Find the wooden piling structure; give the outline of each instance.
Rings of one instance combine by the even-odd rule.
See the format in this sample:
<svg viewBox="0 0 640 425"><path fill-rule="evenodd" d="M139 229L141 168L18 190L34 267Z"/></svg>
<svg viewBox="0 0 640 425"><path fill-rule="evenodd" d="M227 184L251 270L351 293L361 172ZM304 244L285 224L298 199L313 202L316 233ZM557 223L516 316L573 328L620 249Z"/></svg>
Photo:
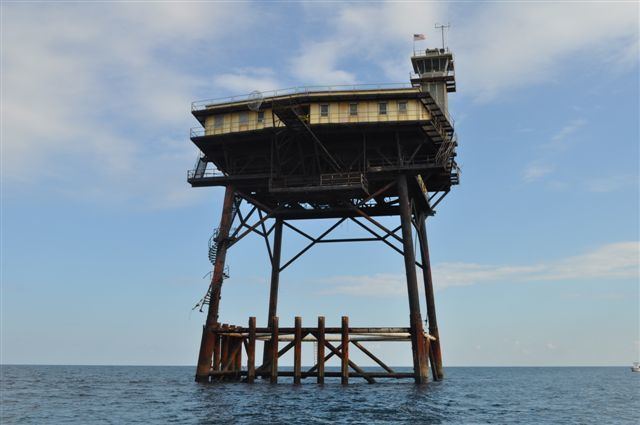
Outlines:
<svg viewBox="0 0 640 425"><path fill-rule="evenodd" d="M295 319L295 330L294 339L295 343L294 352L294 384L300 384L301 376L302 340L302 318L298 316Z"/></svg>
<svg viewBox="0 0 640 425"><path fill-rule="evenodd" d="M278 325L278 316L273 316L271 322L271 332L270 349L271 349L270 356L271 368L270 383L277 383L278 379L278 359L279 355L278 350L279 330Z"/></svg>
<svg viewBox="0 0 640 425"><path fill-rule="evenodd" d="M318 330L316 335L317 343L317 384L324 384L325 362L325 316L318 316Z"/></svg>
<svg viewBox="0 0 640 425"><path fill-rule="evenodd" d="M341 383L344 385L348 384L349 376L349 324L347 316L342 316L342 334L341 365L341 370L342 374L341 379Z"/></svg>
<svg viewBox="0 0 640 425"><path fill-rule="evenodd" d="M255 378L255 357L256 335L256 317L250 317L249 322L248 344L247 347L247 383L253 383Z"/></svg>

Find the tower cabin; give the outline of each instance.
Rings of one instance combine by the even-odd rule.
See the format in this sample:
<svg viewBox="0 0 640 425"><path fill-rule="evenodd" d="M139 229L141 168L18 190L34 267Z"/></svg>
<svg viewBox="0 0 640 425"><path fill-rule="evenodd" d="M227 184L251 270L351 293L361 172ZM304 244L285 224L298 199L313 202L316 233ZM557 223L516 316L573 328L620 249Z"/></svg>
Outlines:
<svg viewBox="0 0 640 425"><path fill-rule="evenodd" d="M419 194L424 207L433 214L433 194L445 195L459 181L459 169L455 161L457 141L454 132L454 124L448 113L447 93L456 90L452 54L438 49L428 49L411 57L414 73L409 84L301 87L192 103L192 113L202 126L191 130L191 139L202 153L194 169L189 172L188 181L193 187L230 185L248 192L267 206L284 208L287 218L304 218L324 210L323 215L335 216L329 212L345 202L355 202L377 191L390 176L402 173L410 175L410 190ZM395 214L384 199L395 193L380 193L371 211L373 215Z"/></svg>

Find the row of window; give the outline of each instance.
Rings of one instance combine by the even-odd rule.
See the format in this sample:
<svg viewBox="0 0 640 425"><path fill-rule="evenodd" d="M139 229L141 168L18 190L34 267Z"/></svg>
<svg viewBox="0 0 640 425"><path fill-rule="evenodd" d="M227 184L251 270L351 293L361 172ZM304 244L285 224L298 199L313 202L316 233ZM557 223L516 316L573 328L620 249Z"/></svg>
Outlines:
<svg viewBox="0 0 640 425"><path fill-rule="evenodd" d="M378 115L387 115L388 107L388 102L378 102ZM239 125L245 125L249 124L249 112L241 112L239 115ZM214 115L214 128L222 128L224 121L224 115ZM397 101L397 113L407 113L407 101ZM358 116L358 103L349 103L349 116ZM329 104L320 104L320 117L329 117ZM257 123L264 123L264 111L257 111Z"/></svg>
<svg viewBox="0 0 640 425"><path fill-rule="evenodd" d="M388 102L378 102L378 115L386 115L388 110ZM408 101L397 101L397 113L406 113ZM358 103L349 103L349 116L358 116ZM320 116L325 117L329 116L329 104L320 104Z"/></svg>
<svg viewBox="0 0 640 425"><path fill-rule="evenodd" d="M249 125L249 112L241 112L239 115L239 125ZM214 115L214 128L222 128L224 121L224 115ZM264 123L264 111L257 111L257 123Z"/></svg>

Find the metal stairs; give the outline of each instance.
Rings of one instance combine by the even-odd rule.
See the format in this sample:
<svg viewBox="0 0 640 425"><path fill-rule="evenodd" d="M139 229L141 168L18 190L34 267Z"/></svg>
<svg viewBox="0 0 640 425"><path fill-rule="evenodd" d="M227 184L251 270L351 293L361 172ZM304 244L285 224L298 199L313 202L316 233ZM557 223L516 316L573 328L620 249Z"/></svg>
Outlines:
<svg viewBox="0 0 640 425"><path fill-rule="evenodd" d="M206 293L195 305L193 309L197 309L202 313L205 306L210 304L213 288L215 284L222 284L222 282L230 277L229 266L227 265L223 270L221 282L214 282L212 278ZM208 259L215 268L215 265L220 244L222 241L219 236L220 232L220 228L216 228L210 237L208 243ZM232 208L232 223L238 213L240 201L234 201ZM214 270L212 270L203 277L212 276ZM230 232L232 235L236 229L231 227Z"/></svg>
<svg viewBox="0 0 640 425"><path fill-rule="evenodd" d="M295 133L302 134L311 139L322 151L324 155L324 159L330 164L335 171L340 171L342 168L333 156L329 152L324 144L320 140L313 131L309 123L309 116L303 110L300 104L307 97L301 98L298 96L289 96L273 104L272 111L288 129Z"/></svg>

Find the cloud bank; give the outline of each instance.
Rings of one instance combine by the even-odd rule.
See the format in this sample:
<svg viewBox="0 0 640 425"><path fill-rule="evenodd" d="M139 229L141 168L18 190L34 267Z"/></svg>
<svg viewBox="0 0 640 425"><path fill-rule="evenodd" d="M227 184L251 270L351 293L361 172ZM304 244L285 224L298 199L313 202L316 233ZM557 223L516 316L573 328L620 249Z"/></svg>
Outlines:
<svg viewBox="0 0 640 425"><path fill-rule="evenodd" d="M519 265L492 265L458 262L447 262L433 265L433 277L436 290L481 284L533 282L550 281L575 281L593 279L640 279L640 242L619 242L601 246L583 254L542 263ZM331 287L323 294L347 294L378 297L401 295L406 294L406 280L404 274L375 274L373 275L343 276L333 276L323 279L322 283ZM422 279L421 270L417 268L419 279Z"/></svg>

